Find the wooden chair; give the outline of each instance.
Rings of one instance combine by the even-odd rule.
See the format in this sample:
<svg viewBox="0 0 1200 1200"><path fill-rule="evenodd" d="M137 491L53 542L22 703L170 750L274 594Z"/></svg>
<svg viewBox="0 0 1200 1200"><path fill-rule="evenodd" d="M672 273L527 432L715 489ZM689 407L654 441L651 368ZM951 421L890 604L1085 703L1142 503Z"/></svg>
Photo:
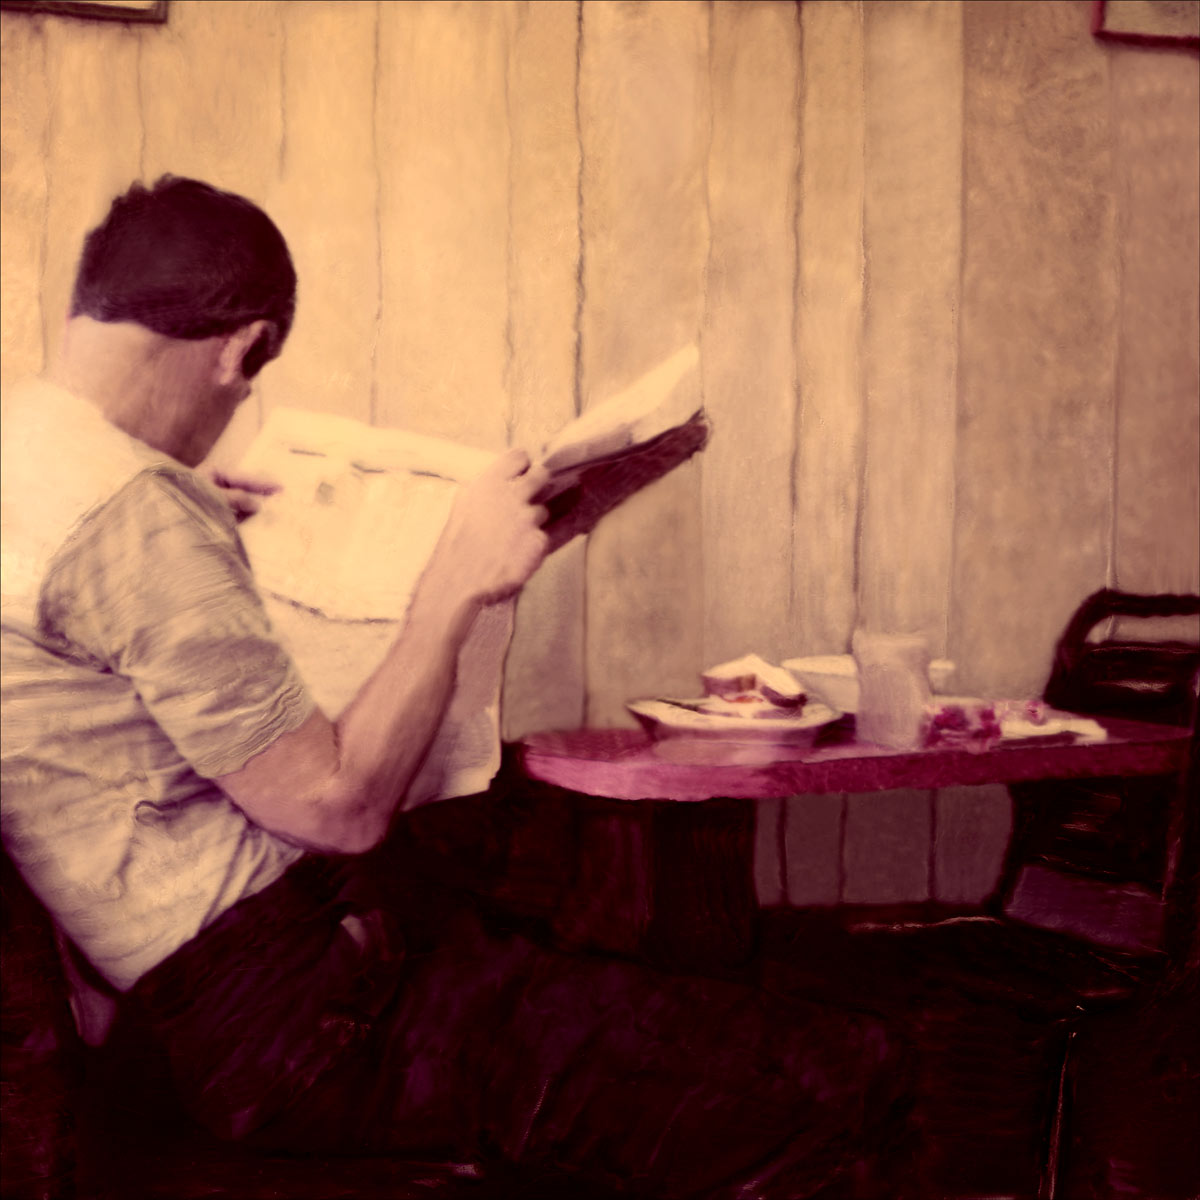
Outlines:
<svg viewBox="0 0 1200 1200"><path fill-rule="evenodd" d="M1129 1195L1182 1200L1200 1195L1200 1148L1195 1137L1200 1110L1200 715L1194 723L1189 766L1181 791L1182 819L1166 899L1163 939L1164 959L1155 978L1146 978L1128 1002L1078 1025L1065 1063L1061 1101L1062 1121L1054 1195L1068 1200Z"/></svg>
<svg viewBox="0 0 1200 1200"><path fill-rule="evenodd" d="M24 883L5 852L0 869L2 889L2 1046L0 1106L0 1194L7 1200L195 1200L224 1197L234 1200L521 1200L560 1200L568 1194L581 1200L604 1200L608 1193L589 1192L583 1184L494 1162L411 1161L399 1158L303 1158L269 1154L220 1141L199 1127L171 1098L171 1090L158 1064L84 1044L71 1011L71 991L52 921Z"/></svg>
<svg viewBox="0 0 1200 1200"><path fill-rule="evenodd" d="M1014 833L998 887L981 912L928 922L856 922L822 914L793 915L768 935L762 968L769 986L836 1002L870 1006L904 1024L915 1047L914 1172L921 1193L947 1200L1001 1196L1037 1200L1102 1200L1128 1195L1165 1200L1200 1195L1200 1170L1189 1137L1178 1133L1200 1110L1200 1034L1197 1030L1197 861L1200 857L1196 736L1188 774L1146 781L1101 780L1082 784L1047 783L1014 789ZM1151 680L1136 674L1138 651L1114 656L1129 671L1111 673L1096 702L1071 687L1060 666L1080 648L1095 620L1117 608L1138 615L1200 611L1196 597L1123 597L1104 591L1088 598L1065 631L1046 699L1065 708L1193 726L1197 718L1193 671L1200 660L1195 646L1176 643L1149 655ZM1121 1123L1131 1091L1145 1107L1134 1129ZM1048 873L1066 879L1059 892L1039 886ZM1110 816L1107 826L1078 820L1086 812ZM1122 1173L1144 1191L1120 1191Z"/></svg>
<svg viewBox="0 0 1200 1200"><path fill-rule="evenodd" d="M1200 1006L1196 1006L1197 861L1200 857L1200 777L1196 774L1200 648L1195 641L1140 642L1121 638L1091 643L1089 636L1099 624L1118 618L1149 619L1200 614L1200 596L1138 595L1102 589L1082 602L1061 636L1043 698L1053 706L1091 715L1123 717L1193 727L1190 764L1184 775L1135 780L1105 779L1013 786L1014 832L1000 883L988 907L992 929L971 935L990 947L1007 980L1008 1001L1032 1010L1027 977L1031 968L1062 989L1057 1001L1040 1009L1055 1034L1043 1114L1037 1196L1046 1200L1140 1195L1164 1199L1200 1195L1200 1158L1180 1125L1194 1124L1200 1077ZM1125 1120L1139 1102L1146 1106L1144 1121Z"/></svg>
<svg viewBox="0 0 1200 1200"><path fill-rule="evenodd" d="M1093 944L1136 955L1154 955L1165 950L1166 920L1186 814L1174 778L1099 779L1013 785L1014 831L1005 874L997 895L999 909L1006 917L1030 926L1058 930ZM1088 636L1104 623L1120 619L1142 620L1200 615L1200 597L1183 595L1139 595L1104 589L1087 598L1072 617L1058 643L1044 697L1052 706L1096 716L1124 717L1187 727L1192 721L1200 672L1200 646L1194 641L1139 642L1126 637L1094 642Z"/></svg>
<svg viewBox="0 0 1200 1200"><path fill-rule="evenodd" d="M0 864L0 1033L0 1191L13 1200L49 1200L72 1195L76 1153L76 1101L82 1077L82 1045L75 1028L53 930L44 911L26 887L5 853Z"/></svg>
<svg viewBox="0 0 1200 1200"><path fill-rule="evenodd" d="M1112 715L1192 727L1190 764L1183 777L1139 780L1105 779L1014 787L1014 836L996 903L1003 918L1033 931L1055 931L1091 948L1129 977L1128 993L1118 1005L1081 1004L1085 1019L1072 1021L1062 1071L1045 1194L1087 1197L1125 1194L1133 1186L1148 1196L1200 1195L1200 1155L1179 1123L1193 1126L1200 1111L1200 995L1197 991L1197 864L1200 859L1200 776L1197 769L1197 723L1200 719L1200 647L1195 639L1145 642L1122 636L1094 642L1088 638L1100 624L1121 619L1138 621L1200 615L1200 597L1193 595L1136 595L1103 588L1081 603L1058 643L1044 698L1052 705L1094 715ZM1141 1104L1145 1119L1134 1119Z"/></svg>

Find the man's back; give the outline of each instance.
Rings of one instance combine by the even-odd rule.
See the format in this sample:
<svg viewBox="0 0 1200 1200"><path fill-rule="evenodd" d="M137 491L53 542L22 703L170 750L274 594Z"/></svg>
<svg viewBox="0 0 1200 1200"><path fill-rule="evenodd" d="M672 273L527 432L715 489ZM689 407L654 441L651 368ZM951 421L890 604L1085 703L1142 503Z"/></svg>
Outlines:
<svg viewBox="0 0 1200 1200"><path fill-rule="evenodd" d="M235 722L237 699L196 692L190 661L228 626L240 607L254 610L256 596L236 593L222 606L189 603L172 611L160 601L184 586L177 573L197 561L196 587L203 587L207 559L240 554L231 516L194 474L112 426L95 408L60 388L40 381L18 387L6 398L3 474L4 605L3 612L3 824L5 845L60 924L113 982L123 988L189 938L230 904L278 876L300 852L249 823L210 780L197 773L215 716L200 709L225 706ZM167 728L154 719L149 704L171 713ZM261 665L270 676L270 646ZM121 669L134 659L142 669Z"/></svg>

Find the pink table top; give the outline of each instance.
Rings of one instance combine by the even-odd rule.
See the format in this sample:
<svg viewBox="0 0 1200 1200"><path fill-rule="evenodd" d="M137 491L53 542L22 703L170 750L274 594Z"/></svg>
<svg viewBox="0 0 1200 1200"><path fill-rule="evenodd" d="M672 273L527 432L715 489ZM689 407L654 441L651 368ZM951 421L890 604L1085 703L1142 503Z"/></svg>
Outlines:
<svg viewBox="0 0 1200 1200"><path fill-rule="evenodd" d="M524 772L533 779L589 795L626 800L702 801L717 798L769 799L804 794L883 791L893 789L926 789L1052 779L1169 774L1185 769L1190 733L1187 729L1103 718L1109 737L1105 742L1030 741L997 744L985 749L938 747L902 752L855 740L852 719L843 719L808 746L726 742L689 735L653 740L641 730L591 729L531 734L520 744Z"/></svg>

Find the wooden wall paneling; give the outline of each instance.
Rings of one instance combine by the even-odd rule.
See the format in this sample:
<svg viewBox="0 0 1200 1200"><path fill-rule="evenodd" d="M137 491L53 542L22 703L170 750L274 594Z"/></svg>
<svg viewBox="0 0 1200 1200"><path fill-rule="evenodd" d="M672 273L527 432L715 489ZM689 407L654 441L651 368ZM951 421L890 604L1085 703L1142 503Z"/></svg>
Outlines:
<svg viewBox="0 0 1200 1200"><path fill-rule="evenodd" d="M379 15L376 3L311 3L280 6L282 118L277 177L267 207L289 241L299 278L297 318L283 356L263 373L263 410L277 404L337 413L368 422L372 418L373 362L379 314L380 283L377 162L375 151L375 108Z"/></svg>
<svg viewBox="0 0 1200 1200"><path fill-rule="evenodd" d="M850 794L845 798L846 808L842 848L843 876L841 902L848 904L899 904L924 902L930 898L930 865L932 846L933 795L928 791L896 790L882 793Z"/></svg>
<svg viewBox="0 0 1200 1200"><path fill-rule="evenodd" d="M831 0L826 4L800 5L799 146L796 265L797 287L794 302L797 378L797 408L792 430L792 586L790 639L793 654L828 654L848 649L857 614L857 530L863 454L863 229L864 163L863 6L856 0ZM837 904L841 886L841 837L845 798L801 796L785 799L781 853L788 903L801 906Z"/></svg>
<svg viewBox="0 0 1200 1200"><path fill-rule="evenodd" d="M291 7L268 0L178 0L170 6L168 23L141 28L140 101L144 135L141 160L142 176L151 183L164 173L193 177L246 196L270 211L279 167L284 118L281 71L283 39L282 16ZM212 455L213 462L235 463L260 426L262 395L272 389L273 373L270 367L262 375L251 398L241 406Z"/></svg>
<svg viewBox="0 0 1200 1200"><path fill-rule="evenodd" d="M961 256L962 56L961 6L903 0L865 5L866 104L864 234L866 261L864 356L866 384L866 450L859 574L860 621L877 630L922 632L937 657L945 651L952 534L958 288Z"/></svg>
<svg viewBox="0 0 1200 1200"><path fill-rule="evenodd" d="M1195 53L1161 53L1115 44L1108 49L1116 143L1117 196L1120 207L1121 276L1117 389L1115 579L1126 590L1196 592L1200 587L1200 273L1200 79Z"/></svg>
<svg viewBox="0 0 1200 1200"><path fill-rule="evenodd" d="M794 655L846 652L857 617L857 534L863 448L862 324L864 289L863 229L865 112L862 5L856 0L831 0L827 3L799 5L801 25L799 198L797 220L795 325L798 403L793 433L793 547L790 555L793 578L790 639ZM831 905L838 901L841 882L841 834L844 800L840 797L793 797L786 800L781 848L788 901L794 905Z"/></svg>
<svg viewBox="0 0 1200 1200"><path fill-rule="evenodd" d="M505 92L512 6L507 3L421 3L380 5L379 92L376 123L382 241L383 309L378 348L376 422L498 450L506 445L509 415L504 379L508 360L509 127Z"/></svg>
<svg viewBox="0 0 1200 1200"><path fill-rule="evenodd" d="M755 828L753 846L753 873L756 897L761 907L781 906L787 898L783 858L781 851L784 823L784 799L769 799L757 802L755 810Z"/></svg>
<svg viewBox="0 0 1200 1200"><path fill-rule="evenodd" d="M964 6L965 103L964 230L952 654L960 666L956 686L970 694L1039 695L1057 636L1082 598L1109 579L1114 369L1117 320L1116 228L1106 51L1088 34L1088 4L969 3Z"/></svg>
<svg viewBox="0 0 1200 1200"><path fill-rule="evenodd" d="M783 849L787 901L794 906L830 907L837 904L841 898L843 866L843 837L846 808L846 796L839 794L790 797L786 801Z"/></svg>
<svg viewBox="0 0 1200 1200"><path fill-rule="evenodd" d="M55 19L45 24L46 78L51 81L49 142L45 153L47 186L45 214L46 259L42 300L48 361L53 361L60 346L83 236L105 216L111 200L138 177L142 132L139 110L138 60L141 31L116 24Z"/></svg>
<svg viewBox="0 0 1200 1200"><path fill-rule="evenodd" d="M578 9L572 4L518 5L514 14L508 62L507 103L511 142L509 181L510 226L507 273L509 293L507 389L511 405L511 441L535 454L550 436L575 415L577 276L580 245L578 203L580 147L576 115ZM578 727L583 721L583 621L585 542L578 538L547 561L526 587L519 600L514 640L507 663L503 703L504 735L510 740L539 729Z"/></svg>
<svg viewBox="0 0 1200 1200"><path fill-rule="evenodd" d="M796 654L847 652L856 617L856 531L860 500L863 436L862 317L863 298L864 96L862 7L852 0L800 5L802 30L800 207L798 217L799 284L796 329L799 389L794 472L794 591L792 639Z"/></svg>
<svg viewBox="0 0 1200 1200"><path fill-rule="evenodd" d="M288 8L271 0L175 0L166 25L141 30L141 103L145 134L142 167L147 180L166 172L199 178L264 204L278 174L283 125L281 78L283 33L280 11Z"/></svg>
<svg viewBox="0 0 1200 1200"><path fill-rule="evenodd" d="M512 742L529 733L542 730L573 729L583 726L585 705L584 632L586 542L578 538L548 558L522 592L517 605L514 636L506 664L502 705L502 731L504 739Z"/></svg>
<svg viewBox="0 0 1200 1200"><path fill-rule="evenodd" d="M42 280L47 250L44 221L48 187L45 152L50 132L50 109L46 65L45 17L7 12L0 14L0 109L3 113L0 139L0 339L4 349L0 361L0 378L6 384L42 370L44 358Z"/></svg>
<svg viewBox="0 0 1200 1200"><path fill-rule="evenodd" d="M933 872L934 882L932 898L942 903L956 905L978 905L991 894L998 882L1012 829L1012 802L1007 788L1001 785L988 785L980 787L960 787L941 789L934 794Z"/></svg>
<svg viewBox="0 0 1200 1200"><path fill-rule="evenodd" d="M580 101L583 152L582 221L584 244L581 374L584 402L601 400L698 337L702 321L709 230L705 198L705 165L712 131L708 92L709 8L691 0L669 5L632 5L598 0L583 6ZM638 494L602 522L589 539L586 626L587 721L594 725L633 724L623 705L635 696L693 693L703 664L703 585L699 469L695 460Z"/></svg>
<svg viewBox="0 0 1200 1200"><path fill-rule="evenodd" d="M799 148L799 28L796 8L786 5L746 5L723 0L713 10L710 60L713 132L708 164L707 201L711 226L711 251L702 336L705 405L715 431L702 459L701 496L704 544L704 666L755 651L776 663L797 652L791 610L793 515L792 479L796 393L794 333L796 280L796 176Z"/></svg>

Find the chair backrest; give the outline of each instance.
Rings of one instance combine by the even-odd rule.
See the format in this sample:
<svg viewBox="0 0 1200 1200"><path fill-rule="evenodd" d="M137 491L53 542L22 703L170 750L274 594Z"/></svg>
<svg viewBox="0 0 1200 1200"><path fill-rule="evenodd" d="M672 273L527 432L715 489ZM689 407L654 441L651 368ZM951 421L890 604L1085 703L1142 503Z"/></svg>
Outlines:
<svg viewBox="0 0 1200 1200"><path fill-rule="evenodd" d="M1098 625L1113 618L1150 619L1200 615L1200 596L1187 594L1137 594L1102 588L1087 598L1071 618L1057 644L1043 699L1057 708L1093 715L1117 716L1188 727L1196 704L1196 686L1200 671L1200 644L1193 640L1144 641L1126 638L1110 638L1094 643L1088 637Z"/></svg>
<svg viewBox="0 0 1200 1200"><path fill-rule="evenodd" d="M1200 703L1194 715L1188 766L1183 779L1176 823L1171 832L1173 853L1166 889L1167 916L1165 931L1165 944L1172 974L1200 976Z"/></svg>
<svg viewBox="0 0 1200 1200"><path fill-rule="evenodd" d="M6 1195L50 1198L66 1194L75 1159L74 1096L79 1083L83 1049L72 1018L68 987L50 918L5 853L0 858L0 952L4 964L0 976L0 1023L3 1033L0 1066L4 1102L0 1107L0 1158Z"/></svg>
<svg viewBox="0 0 1200 1200"><path fill-rule="evenodd" d="M1157 955L1175 948L1180 937L1176 880L1186 877L1196 841L1195 794L1173 777L1080 780L1013 786L1014 832L999 896L1002 913L1013 920L1062 932L1113 951ZM1139 595L1104 589L1088 597L1075 612L1060 638L1044 696L1049 704L1075 712L1187 726L1196 721L1200 675L1200 640L1140 641L1126 637L1092 641L1089 637L1099 624L1113 617L1142 619L1200 614L1200 595Z"/></svg>

